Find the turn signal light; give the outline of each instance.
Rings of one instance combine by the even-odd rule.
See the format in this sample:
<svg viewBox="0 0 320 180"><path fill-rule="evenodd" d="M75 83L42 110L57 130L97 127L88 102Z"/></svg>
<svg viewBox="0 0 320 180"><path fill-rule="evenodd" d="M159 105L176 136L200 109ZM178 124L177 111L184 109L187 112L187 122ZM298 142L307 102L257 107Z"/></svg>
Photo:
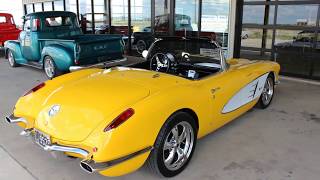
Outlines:
<svg viewBox="0 0 320 180"><path fill-rule="evenodd" d="M134 114L134 110L131 108L127 109L127 110L123 112L108 125L104 130L106 132L113 129L118 127L119 126L127 120Z"/></svg>
<svg viewBox="0 0 320 180"><path fill-rule="evenodd" d="M32 93L37 91L45 86L45 84L43 81L42 83L36 86L30 90L26 92L23 96L26 96Z"/></svg>

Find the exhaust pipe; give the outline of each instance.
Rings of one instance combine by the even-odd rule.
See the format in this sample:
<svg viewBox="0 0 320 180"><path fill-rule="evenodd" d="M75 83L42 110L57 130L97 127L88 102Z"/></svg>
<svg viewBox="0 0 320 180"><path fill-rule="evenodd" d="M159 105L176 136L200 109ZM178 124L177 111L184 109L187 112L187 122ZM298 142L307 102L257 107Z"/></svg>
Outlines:
<svg viewBox="0 0 320 180"><path fill-rule="evenodd" d="M94 171L93 167L92 167L89 165L90 161L81 161L80 163L80 167L85 171L91 174L91 173L95 172Z"/></svg>
<svg viewBox="0 0 320 180"><path fill-rule="evenodd" d="M12 115L5 117L6 121L10 124L23 123L27 125L28 123L26 119L18 117L15 117L12 113Z"/></svg>

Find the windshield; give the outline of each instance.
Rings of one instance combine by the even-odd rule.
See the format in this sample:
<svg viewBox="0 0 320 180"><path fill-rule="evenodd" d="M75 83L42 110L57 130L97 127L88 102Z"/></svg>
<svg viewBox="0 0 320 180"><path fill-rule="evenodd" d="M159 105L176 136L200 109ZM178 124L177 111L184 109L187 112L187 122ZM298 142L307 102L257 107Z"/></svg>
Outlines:
<svg viewBox="0 0 320 180"><path fill-rule="evenodd" d="M188 53L190 57L190 61L199 62L215 62L215 63L219 62L219 65L221 59L220 55L220 51L218 47L213 43L212 44L209 40L199 39L190 39L184 40L171 39L167 40L161 40L155 43L150 54L154 54L158 52L165 52L172 53L174 56L179 57L183 56L186 53Z"/></svg>

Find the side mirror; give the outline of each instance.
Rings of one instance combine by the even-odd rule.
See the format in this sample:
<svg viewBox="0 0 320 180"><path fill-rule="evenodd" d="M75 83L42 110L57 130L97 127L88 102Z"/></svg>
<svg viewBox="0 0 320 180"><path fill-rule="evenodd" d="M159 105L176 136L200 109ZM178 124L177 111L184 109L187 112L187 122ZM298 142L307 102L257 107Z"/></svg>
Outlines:
<svg viewBox="0 0 320 180"><path fill-rule="evenodd" d="M148 51L146 50L145 49L142 53L142 57L146 59L148 55Z"/></svg>

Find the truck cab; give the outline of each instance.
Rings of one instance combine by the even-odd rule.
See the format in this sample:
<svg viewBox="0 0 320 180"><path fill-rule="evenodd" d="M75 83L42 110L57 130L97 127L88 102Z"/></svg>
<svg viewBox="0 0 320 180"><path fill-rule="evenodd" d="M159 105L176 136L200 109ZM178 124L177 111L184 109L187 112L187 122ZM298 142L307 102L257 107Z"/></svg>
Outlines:
<svg viewBox="0 0 320 180"><path fill-rule="evenodd" d="M12 15L7 13L0 13L0 47L2 47L4 46L4 42L8 40L14 40L18 39L18 36L21 30L17 28L16 23L15 25L14 19Z"/></svg>
<svg viewBox="0 0 320 180"><path fill-rule="evenodd" d="M47 76L50 79L62 74L70 71L70 69L75 69L107 63L111 61L124 61L123 54L124 51L123 42L121 35L84 35L81 30L75 13L69 12L49 11L51 12L40 12L28 14L24 18L23 30L20 34L18 40L14 41L7 41L5 44L5 48L6 56L11 66L15 67L19 65L25 65L32 66L37 68L44 69Z"/></svg>

